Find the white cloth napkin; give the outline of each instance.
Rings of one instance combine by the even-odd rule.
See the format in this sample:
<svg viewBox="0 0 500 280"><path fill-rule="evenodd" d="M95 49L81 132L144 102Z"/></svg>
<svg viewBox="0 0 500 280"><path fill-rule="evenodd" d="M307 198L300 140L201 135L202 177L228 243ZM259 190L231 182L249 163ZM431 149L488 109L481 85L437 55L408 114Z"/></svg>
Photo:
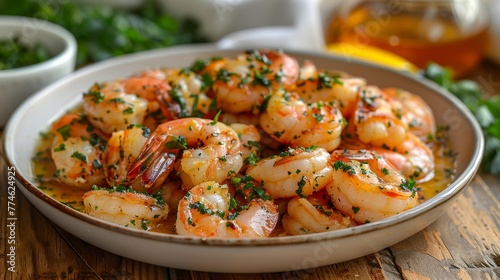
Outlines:
<svg viewBox="0 0 500 280"><path fill-rule="evenodd" d="M324 19L319 11L324 11L323 7L328 7L329 11L333 6L341 0L185 0L181 1L175 0L159 0L165 12L181 17L191 16L201 23L201 32L209 36L210 40L219 41L220 47L236 47L240 46L253 47L261 46L274 47L282 47L298 49L321 50L324 46L324 39L323 29Z"/></svg>
<svg viewBox="0 0 500 280"><path fill-rule="evenodd" d="M324 47L323 31L321 19L318 15L320 0L310 0L306 1L300 0L289 1L290 5L286 11L291 14L289 16L294 19L290 24L283 26L271 26L248 29L231 33L219 40L218 45L223 48L228 47L285 47L289 49L316 50L322 50Z"/></svg>

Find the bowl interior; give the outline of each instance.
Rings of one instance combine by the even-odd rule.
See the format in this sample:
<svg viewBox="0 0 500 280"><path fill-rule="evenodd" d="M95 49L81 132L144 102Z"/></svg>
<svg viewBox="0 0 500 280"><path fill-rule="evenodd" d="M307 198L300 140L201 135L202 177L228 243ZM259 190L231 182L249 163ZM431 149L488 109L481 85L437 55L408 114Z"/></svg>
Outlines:
<svg viewBox="0 0 500 280"><path fill-rule="evenodd" d="M81 96L95 81L105 81L125 77L142 70L163 67L185 67L193 63L196 59L214 56L234 56L242 50L221 50L205 46L192 46L190 47L178 47L135 54L86 67L49 86L23 103L9 121L4 134L4 148L8 164L15 166L17 177L28 191L38 196L45 196L35 186L34 175L31 166L31 159L41 131L45 131L61 115L81 102ZM384 87L399 87L419 95L425 99L433 110L438 124L450 126L449 135L454 149L457 153L457 178L447 189L428 201L410 210L406 216L391 218L376 223L363 225L353 231L373 230L381 225L394 223L398 219L409 219L420 212L425 211L456 195L475 174L480 163L483 148L481 131L476 121L458 99L451 97L429 83L382 67L330 55L298 52L287 52L300 59L310 59L321 69L341 70L350 74L366 78L368 83ZM300 236L290 240L303 242L308 240L309 236ZM70 208L62 210L81 219L83 215L77 215ZM342 232L337 233L331 232L324 236L342 236ZM133 233L132 229L120 228L119 231ZM46 202L56 204L51 198L43 197ZM265 244L265 240L257 240Z"/></svg>
<svg viewBox="0 0 500 280"><path fill-rule="evenodd" d="M17 37L22 43L32 47L37 44L40 44L48 50L53 57L61 53L68 48L71 43L72 35L67 31L61 27L52 23L34 18L9 16L2 16L0 19L0 41L10 41ZM4 71L0 71L0 75L5 74ZM8 69L12 71L16 69Z"/></svg>

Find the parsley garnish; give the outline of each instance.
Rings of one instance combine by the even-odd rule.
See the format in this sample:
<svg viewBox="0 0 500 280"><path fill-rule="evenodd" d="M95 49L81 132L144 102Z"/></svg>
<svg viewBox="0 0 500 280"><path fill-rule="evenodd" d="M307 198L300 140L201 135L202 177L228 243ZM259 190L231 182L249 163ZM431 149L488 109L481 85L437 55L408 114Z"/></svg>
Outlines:
<svg viewBox="0 0 500 280"><path fill-rule="evenodd" d="M85 163L87 163L87 159L85 155L77 151L75 152L70 156L73 158L75 158Z"/></svg>
<svg viewBox="0 0 500 280"><path fill-rule="evenodd" d="M174 136L176 135L172 136L172 140L165 143L165 146L170 149L187 149L187 141L185 137L181 135L182 136Z"/></svg>
<svg viewBox="0 0 500 280"><path fill-rule="evenodd" d="M218 119L222 111L220 110L219 110L214 117L213 121L208 124L213 125L214 125L218 123Z"/></svg>

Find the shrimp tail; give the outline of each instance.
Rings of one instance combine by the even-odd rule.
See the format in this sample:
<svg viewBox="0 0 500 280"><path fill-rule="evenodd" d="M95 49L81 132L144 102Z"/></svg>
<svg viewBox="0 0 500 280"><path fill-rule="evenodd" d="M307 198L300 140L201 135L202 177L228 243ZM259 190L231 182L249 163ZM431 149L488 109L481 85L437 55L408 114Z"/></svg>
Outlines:
<svg viewBox="0 0 500 280"><path fill-rule="evenodd" d="M163 153L158 157L157 157L153 163L144 171L140 178L143 186L149 189L151 188L155 189L161 185L166 179L170 173L173 169L173 164L177 156L177 153Z"/></svg>
<svg viewBox="0 0 500 280"><path fill-rule="evenodd" d="M156 93L157 100L159 101L160 107L162 113L167 119L168 120L173 120L178 119L182 117L183 109L183 104L181 104L180 100L176 102L172 98L169 93L169 90L163 89L162 90L158 90L154 93Z"/></svg>
<svg viewBox="0 0 500 280"><path fill-rule="evenodd" d="M152 190L163 183L173 169L173 165L177 157L178 149L173 149L165 147L165 140L169 137L159 134L161 135L154 135L147 140L149 141L145 144L144 148L136 159L131 165L127 174L127 180L131 182L139 178L140 178L142 186L149 190Z"/></svg>

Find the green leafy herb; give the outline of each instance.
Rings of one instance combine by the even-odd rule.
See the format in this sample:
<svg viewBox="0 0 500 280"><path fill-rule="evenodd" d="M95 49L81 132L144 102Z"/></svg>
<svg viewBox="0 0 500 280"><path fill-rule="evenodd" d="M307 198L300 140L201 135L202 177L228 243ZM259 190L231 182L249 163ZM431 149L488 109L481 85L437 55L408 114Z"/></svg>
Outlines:
<svg viewBox="0 0 500 280"><path fill-rule="evenodd" d="M55 1L17 0L14 5L8 1L0 1L0 9L3 15L13 15L35 17L58 24L70 31L78 40L77 66L82 66L89 63L103 60L112 57L144 50L159 48L175 45L208 41L200 35L198 23L190 19L177 19L165 13L157 6L157 1L146 0L140 9L133 11L117 9L104 5L83 5L76 3L78 1ZM6 61L0 58L0 62Z"/></svg>
<svg viewBox="0 0 500 280"><path fill-rule="evenodd" d="M64 125L62 126L56 130L59 134L60 133L63 138L64 142L65 141L72 136L70 135L71 129L71 127L68 125Z"/></svg>
<svg viewBox="0 0 500 280"><path fill-rule="evenodd" d="M431 62L424 70L423 76L443 87L462 101L474 115L478 122L482 128L485 139L485 149L482 164L483 171L497 175L500 174L500 96L495 96L487 97L476 82L471 80L466 80L454 81L449 70Z"/></svg>
<svg viewBox="0 0 500 280"><path fill-rule="evenodd" d="M76 151L70 156L73 158L75 158L85 163L87 163L87 159L85 155L77 151Z"/></svg>
<svg viewBox="0 0 500 280"><path fill-rule="evenodd" d="M165 146L170 149L187 149L187 141L185 137L183 136L172 136L172 140L165 143Z"/></svg>
<svg viewBox="0 0 500 280"><path fill-rule="evenodd" d="M64 151L66 148L65 149L65 145L66 144L62 143L60 145L54 148L54 152Z"/></svg>
<svg viewBox="0 0 500 280"><path fill-rule="evenodd" d="M307 183L306 180L307 180L306 176L302 176L301 180L297 183L298 186L298 190L297 188L296 192L299 197L303 197L303 198L307 197L303 194L303 188L306 184Z"/></svg>
<svg viewBox="0 0 500 280"><path fill-rule="evenodd" d="M15 35L15 36L8 40L2 39L0 42L0 70L7 70L31 65L39 63L49 59L51 56L46 48L42 45L38 44L34 46L29 46L21 41L19 33Z"/></svg>
<svg viewBox="0 0 500 280"><path fill-rule="evenodd" d="M208 123L211 125L214 125L218 123L218 119L222 111L220 110L219 110L214 117L212 122Z"/></svg>

